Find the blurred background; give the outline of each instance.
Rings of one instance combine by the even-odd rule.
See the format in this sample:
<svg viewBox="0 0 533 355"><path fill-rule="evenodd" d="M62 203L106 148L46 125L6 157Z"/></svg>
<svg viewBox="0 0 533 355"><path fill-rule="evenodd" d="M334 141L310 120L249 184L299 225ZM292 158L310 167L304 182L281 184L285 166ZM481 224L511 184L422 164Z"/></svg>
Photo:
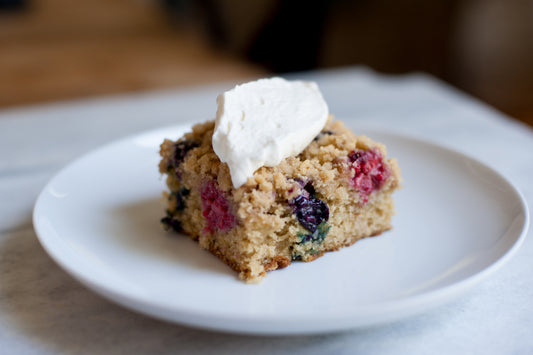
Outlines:
<svg viewBox="0 0 533 355"><path fill-rule="evenodd" d="M79 1L57 0L0 0L0 108L70 99L157 89L183 87L227 80L243 80L281 73L355 65L366 66L382 73L399 74L422 71L435 76L516 118L533 126L533 0L318 0L314 1L292 0L105 0Z"/></svg>

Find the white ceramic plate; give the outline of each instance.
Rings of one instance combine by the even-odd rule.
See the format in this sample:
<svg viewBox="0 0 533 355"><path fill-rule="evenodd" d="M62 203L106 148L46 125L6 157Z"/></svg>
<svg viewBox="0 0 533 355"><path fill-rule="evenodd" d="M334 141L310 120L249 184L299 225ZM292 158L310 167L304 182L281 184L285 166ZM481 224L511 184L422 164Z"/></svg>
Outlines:
<svg viewBox="0 0 533 355"><path fill-rule="evenodd" d="M502 176L472 158L426 142L390 133L366 129L364 133L388 146L389 156L398 158L404 179L404 188L395 194L397 213L393 220L394 229L378 237L360 241L351 247L328 254L310 263L295 262L285 269L272 272L258 285L243 284L232 270L186 237L164 233L158 224L165 210L159 199L165 183L157 171L159 145L164 137L177 138L190 127L180 126L146 133L108 145L77 160L56 175L40 194L34 210L34 226L41 243L54 260L75 278L105 297L131 309L165 320L198 327L233 332L263 334L308 334L368 326L398 320L439 305L456 297L500 267L516 250L525 236L528 224L527 206L518 191Z"/></svg>

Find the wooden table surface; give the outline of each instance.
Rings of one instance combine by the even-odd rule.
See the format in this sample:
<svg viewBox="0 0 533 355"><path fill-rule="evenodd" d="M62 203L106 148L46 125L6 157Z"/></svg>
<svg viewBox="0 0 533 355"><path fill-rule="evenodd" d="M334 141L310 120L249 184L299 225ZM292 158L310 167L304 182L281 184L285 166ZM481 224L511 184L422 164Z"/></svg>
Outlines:
<svg viewBox="0 0 533 355"><path fill-rule="evenodd" d="M186 86L219 81L244 79L266 75L266 71L260 67L222 53L208 45L201 35L172 22L163 9L161 2L121 0L110 1L98 0L78 2L63 0L28 1L24 8L0 13L0 108L29 104L144 90Z"/></svg>

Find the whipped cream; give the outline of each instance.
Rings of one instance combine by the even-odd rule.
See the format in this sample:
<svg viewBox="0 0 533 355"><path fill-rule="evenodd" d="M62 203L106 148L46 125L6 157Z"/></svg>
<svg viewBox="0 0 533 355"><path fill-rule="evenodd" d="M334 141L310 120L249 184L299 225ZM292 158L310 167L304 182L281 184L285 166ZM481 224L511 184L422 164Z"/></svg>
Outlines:
<svg viewBox="0 0 533 355"><path fill-rule="evenodd" d="M240 85L216 97L218 106L212 143L215 152L222 162L228 163L233 185L236 189L244 184L260 166L277 166L283 159L301 153L323 128L328 119L328 108L316 83L301 81L289 81L276 77L251 82Z"/></svg>

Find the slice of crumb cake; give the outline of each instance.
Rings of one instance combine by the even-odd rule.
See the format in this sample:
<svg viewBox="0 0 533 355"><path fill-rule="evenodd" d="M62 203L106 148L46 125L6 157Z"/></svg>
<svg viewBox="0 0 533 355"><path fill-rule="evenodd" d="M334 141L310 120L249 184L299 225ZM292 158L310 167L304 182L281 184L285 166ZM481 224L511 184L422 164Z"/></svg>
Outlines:
<svg viewBox="0 0 533 355"><path fill-rule="evenodd" d="M391 217L394 213L392 194L399 186L401 178L396 159L386 160L386 147L363 136L356 136L339 121L330 117L324 127L299 154L286 157L276 166L261 166L239 187L234 186L228 164L221 162L213 148L212 139L215 128L215 121L195 125L192 130L177 141L165 140L161 146L160 172L167 175L167 184L170 191L165 193L167 210L162 222L165 228L186 234L238 272L241 279L254 282L260 280L268 271L283 268L296 260L311 261L327 252L351 245L361 238L377 235L391 228Z"/></svg>

